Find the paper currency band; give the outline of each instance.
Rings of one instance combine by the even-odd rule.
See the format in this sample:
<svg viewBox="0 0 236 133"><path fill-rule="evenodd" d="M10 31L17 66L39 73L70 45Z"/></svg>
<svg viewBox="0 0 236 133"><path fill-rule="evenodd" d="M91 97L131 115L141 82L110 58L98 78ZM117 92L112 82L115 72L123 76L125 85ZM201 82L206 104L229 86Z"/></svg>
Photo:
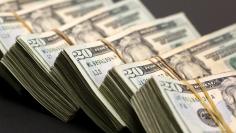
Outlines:
<svg viewBox="0 0 236 133"><path fill-rule="evenodd" d="M15 12L12 12L13 15L16 19L18 21L31 33L33 33L33 31L31 27L26 23L26 21Z"/></svg>
<svg viewBox="0 0 236 133"><path fill-rule="evenodd" d="M218 110L212 99L209 95L205 87L200 81L201 80L197 79L195 80L198 85L199 85L201 90L202 90L210 105L210 107L206 104L203 98L196 92L195 88L191 85L179 75L177 71L172 68L162 57L158 56L156 57L157 61L157 62L155 62L151 59L148 61L150 61L154 64L159 68L162 70L168 75L174 79L174 78L175 77L177 79L187 86L188 88L201 103L202 105L208 112L211 116L212 118L219 127L222 132L233 133L231 129L227 124L222 116ZM159 63L158 65L158 60L159 61L166 67L166 69L161 67ZM175 76L173 77L172 75L174 75Z"/></svg>
<svg viewBox="0 0 236 133"><path fill-rule="evenodd" d="M99 40L102 42L111 50L125 63L127 63L123 57L115 47L113 47L112 43L103 38Z"/></svg>
<svg viewBox="0 0 236 133"><path fill-rule="evenodd" d="M53 31L59 36L65 40L70 46L73 46L74 44L68 36L61 31L57 29L52 29L52 31Z"/></svg>

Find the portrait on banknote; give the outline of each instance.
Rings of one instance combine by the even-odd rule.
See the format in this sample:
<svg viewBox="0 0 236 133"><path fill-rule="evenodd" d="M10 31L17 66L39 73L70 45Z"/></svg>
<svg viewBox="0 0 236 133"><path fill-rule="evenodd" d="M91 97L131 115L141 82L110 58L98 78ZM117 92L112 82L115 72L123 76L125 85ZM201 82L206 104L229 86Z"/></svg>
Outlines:
<svg viewBox="0 0 236 133"><path fill-rule="evenodd" d="M131 62L140 61L147 59L148 59L157 55L158 53L159 52L155 51L152 45L142 40L142 37L138 33L136 34L132 34L127 36L120 40L119 45L119 50L121 51L122 55L127 62Z"/></svg>
<svg viewBox="0 0 236 133"><path fill-rule="evenodd" d="M194 79L203 77L211 75L211 71L204 63L204 62L195 57L187 51L177 54L173 55L170 60L170 63L173 67L182 77L182 78L187 79Z"/></svg>
<svg viewBox="0 0 236 133"><path fill-rule="evenodd" d="M236 78L234 77L230 77L226 79L221 83L222 91L222 96L227 106L230 111L231 113L232 111L233 116L236 117Z"/></svg>
<svg viewBox="0 0 236 133"><path fill-rule="evenodd" d="M78 44L80 44L88 42L93 42L98 40L102 38L103 38L103 36L99 31L98 29L93 26L91 22L87 21L85 22L84 22L78 25L73 28L72 33L75 39L75 42Z"/></svg>
<svg viewBox="0 0 236 133"><path fill-rule="evenodd" d="M47 31L56 27L58 27L62 24L59 19L56 18L56 16L50 8L47 8L43 10L39 10L32 13L30 17L30 21L31 21L33 25L32 28L33 26L33 31L38 33Z"/></svg>
<svg viewBox="0 0 236 133"><path fill-rule="evenodd" d="M7 2L9 3L4 3L0 4L0 12L6 12L15 11L19 10L19 9L18 5L14 2Z"/></svg>

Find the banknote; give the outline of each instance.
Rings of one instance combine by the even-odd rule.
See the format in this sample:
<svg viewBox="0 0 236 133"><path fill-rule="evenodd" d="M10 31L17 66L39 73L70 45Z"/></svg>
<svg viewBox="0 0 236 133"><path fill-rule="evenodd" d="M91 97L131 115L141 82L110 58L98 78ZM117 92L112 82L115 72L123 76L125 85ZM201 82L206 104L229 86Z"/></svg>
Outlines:
<svg viewBox="0 0 236 133"><path fill-rule="evenodd" d="M143 5L139 0L125 0L127 1L122 1L109 7L101 9L98 11L89 14L83 17L63 26L58 29L64 32L73 42L73 43L77 45L81 45L86 43L95 41L105 37L113 35L125 29L141 23L147 21L154 20L154 18L150 12ZM32 50L34 55L36 55L39 60L46 68L50 68L53 64L60 51L64 48L70 46L63 39L54 32L46 32L42 34L28 35L22 36L18 38L18 42L24 47L28 47Z"/></svg>
<svg viewBox="0 0 236 133"><path fill-rule="evenodd" d="M83 16L95 10L106 6L111 4L113 3L109 0L57 0L53 1L48 1L43 4L35 6L28 7L27 9L16 12L31 28L34 33L39 33L44 32L50 30L54 28L57 28L67 23L72 21L74 19L78 19ZM0 50L4 55L15 42L16 41L16 37L20 35L29 33L29 32L19 21L16 16L12 15L14 14L10 12L8 13L0 13L0 44L1 49ZM81 13L76 13L79 12Z"/></svg>
<svg viewBox="0 0 236 133"><path fill-rule="evenodd" d="M20 8L17 4L16 0L6 0L4 1L0 1L0 12L2 12L15 11L20 10Z"/></svg>
<svg viewBox="0 0 236 133"><path fill-rule="evenodd" d="M136 127L140 127L140 124L136 114L133 109L130 103L130 100L133 95L153 76L167 77L166 73L160 69L160 66L164 68L163 64L160 63L153 59L153 62L148 60L131 63L115 66L105 75L105 78L101 84L99 88L99 90L101 93L115 109L124 121L125 121L129 128L133 129L133 130L138 128Z"/></svg>
<svg viewBox="0 0 236 133"><path fill-rule="evenodd" d="M141 40L145 40L144 37L151 38L151 37L156 38L161 38L163 34L168 34L165 36L171 36L174 31L181 30L185 30L186 32L183 39L182 37L171 41L170 45L173 44L184 44L185 42L189 42L199 37L199 35L196 30L192 30L195 29L187 23L186 19L183 14L177 14L162 19L158 19L153 22L149 23L144 26L136 26L131 28L126 31L119 33L107 38L107 40L113 44L115 48L116 48L123 53L127 52L130 53L128 49L136 51L136 55L146 56L141 52L144 51L147 53L146 48L149 48L149 47L144 44ZM95 42L91 44L91 48L88 43L86 48L79 47L81 46L76 46L75 50L80 48L79 52L80 51L87 51L89 58L81 58L80 60L76 59L75 63L82 62L88 62L80 64L87 70L84 70L90 74L94 82L99 86L100 86L106 75L109 70L114 66L116 66L116 64L109 62L104 62L103 59L108 58L114 59L113 55L114 55L113 51L109 50L103 50L104 49L108 49L106 45L101 42ZM132 57L122 54L123 58L125 58L127 62L131 61L133 62L140 59ZM157 49L153 54L146 54L148 55L145 59L151 58L153 56L158 55ZM170 23L178 23L179 21L180 25L172 26L168 27ZM98 69L102 73L97 74L92 70ZM152 47L156 47L155 44L159 45L159 43L149 43ZM101 52L93 49L100 48L102 49ZM75 58L72 52L70 52L71 58ZM119 64L120 64L118 60L122 60L118 58L114 60ZM127 39L127 37L134 35L131 39ZM140 34L142 33L144 34L142 37L141 35L137 36L136 35ZM155 51L155 49L150 49L148 51ZM167 41L168 37L162 39ZM131 40L126 42L126 39ZM168 43L164 44L168 46ZM97 61L99 64L96 65ZM169 45L169 50L171 47ZM113 56L109 56L109 54L112 55ZM93 60L96 60L94 63ZM147 34L146 37L145 33ZM138 47L138 49L135 48Z"/></svg>
<svg viewBox="0 0 236 133"><path fill-rule="evenodd" d="M150 59L153 60L155 63L149 60L142 61L131 63L126 64L118 66L116 66L110 71L109 76L110 74L112 75L116 75L116 79L122 80L127 86L126 88L120 87L121 90L124 91L124 95L127 97L123 99L130 99L132 95L138 91L151 77L156 76L164 77L168 77L168 76L159 66L165 67L163 65L163 64L158 62L154 59ZM157 66L156 62L157 63L159 64ZM114 84L118 84L116 83L114 82ZM103 84L106 86L108 85ZM108 78L110 77L105 77ZM113 77L115 76L111 76Z"/></svg>
<svg viewBox="0 0 236 133"><path fill-rule="evenodd" d="M61 9L59 13L58 11L57 14L59 14L59 16L63 18L66 23L68 23L74 20L74 18L78 18L84 16L90 12L94 11L100 8L111 5L113 4L112 0L80 0L80 2L77 0L77 1L79 5L77 6L75 6L68 8Z"/></svg>
<svg viewBox="0 0 236 133"><path fill-rule="evenodd" d="M166 112L166 116L174 116L175 122L169 118L169 125L175 127L175 129L181 129L182 132L221 132L220 128L212 118L206 109L202 105L192 92L188 88L183 82L174 80L166 79L154 76L147 84L145 88L144 86L131 100L132 105L134 106L136 110L141 107L136 103L140 103L142 107L145 106L139 102L141 101L140 97L142 94L144 98L141 98L146 102L142 102L148 105L158 105L154 107L159 111L167 109L171 110ZM235 87L236 73L234 72L221 73L223 74L214 75L199 79L200 81L206 89L209 95L213 101L222 116L224 120L232 131L235 132L236 130L235 126L236 122L235 107L235 93L236 85ZM155 111L150 108L146 110L141 113L140 111L137 113L139 116L153 113L155 114L153 119L157 122L149 122L155 125L159 125L160 129L166 128L166 126L160 124L161 119L157 117L160 115L155 113L158 111ZM200 88L199 84L196 83L196 81L188 81L190 85L192 85L197 92L202 98L206 99L206 98ZM154 131L155 126L148 126L146 122L142 125L144 125L147 132ZM150 99L154 101L148 101L148 96L152 97L151 94L161 99L162 101L155 99ZM146 87L150 85L153 87ZM139 97L136 96L139 95Z"/></svg>
<svg viewBox="0 0 236 133"><path fill-rule="evenodd" d="M74 85L70 86L71 88L76 87L74 88L75 92L80 96L78 97L83 97L83 99L89 99L91 100L86 100L85 103L81 102L80 104L82 108L100 127L101 124L101 120L95 117L91 117L95 114L89 112L93 111L99 116L103 116L102 119L109 119L110 122L112 119L114 124L118 125L116 130L121 130L121 128L125 126L124 122L123 121L117 113L110 104L98 90L98 88L103 78L102 78L106 73L113 65L118 65L123 64L123 63L114 52L111 51L107 46L103 45L98 45L90 44L91 46L87 45L83 45L79 46L81 48L75 48L76 46L65 49L65 52L63 52L66 58L71 58L64 65L63 63L63 67L67 67L71 70L67 76L66 79L70 80L70 83ZM92 92L90 93L96 96L91 96L83 95L83 93L79 94L80 90L87 90ZM71 74L70 73L71 72L75 74L76 72L83 74L79 77ZM75 67L79 69L74 70L69 67ZM80 80L81 81L87 82L85 84L81 84ZM77 89L75 89L79 86L84 86ZM73 76L77 77L72 79L72 75ZM79 82L75 83L75 79ZM89 85L85 87L84 85L87 84ZM98 106L94 107L95 103ZM71 64L73 62L77 62L74 64ZM103 112L104 113L99 113L99 112ZM89 110L86 108L90 108ZM70 64L70 66L67 65ZM112 126L111 123L110 126ZM83 91L86 92L88 91Z"/></svg>
<svg viewBox="0 0 236 133"><path fill-rule="evenodd" d="M71 89L63 86L64 81L56 80L59 78L53 76L50 72L52 67L59 52L60 52L65 48L70 46L63 38L54 32L51 31L42 33L23 35L19 36L15 45L14 44L1 60L3 64L28 92L48 110L63 121L69 121L71 118L80 107L79 98L77 94ZM125 0L108 7L92 12L57 29L62 32L71 39L76 46L83 46L87 42L102 38L114 34L127 28L143 22L155 19L152 15L140 1L136 0ZM96 115L95 119L101 118L100 122L99 126L104 127L103 129L111 132L120 129L124 126L123 121L118 117L106 117L102 118L100 116ZM95 111L102 114L101 116L112 115L99 109ZM94 108L100 105L99 103ZM94 117L92 114L90 117ZM109 125L110 123L114 124Z"/></svg>
<svg viewBox="0 0 236 133"><path fill-rule="evenodd" d="M110 37L106 39L115 45L114 47L118 48L121 54L126 61L127 62L132 62L144 60L159 54L162 54L170 50L183 45L201 36L188 19L184 13L176 13L176 14L168 16L164 18L151 22L137 26L125 31Z"/></svg>
<svg viewBox="0 0 236 133"><path fill-rule="evenodd" d="M235 43L234 34L236 26L234 25L228 27L205 36L192 43L186 45L175 49L171 51L166 54L161 55L169 64L173 66L177 72L181 74L188 79L192 79L218 73L224 72L231 71L235 70L233 66L234 49L233 47ZM115 67L114 70L120 78L124 80L130 90L125 90L130 92L129 93L128 97L132 96L140 87L144 85L146 81L154 75L166 76L165 72L160 70L160 69L157 65L150 61L143 61ZM165 67L159 61L159 65ZM187 67L182 68L184 65L188 66L188 70ZM185 72L189 70L189 73ZM195 72L200 74L194 74ZM196 75L195 77L191 74ZM170 61L172 57L172 62ZM155 62L155 58L153 61Z"/></svg>
<svg viewBox="0 0 236 133"><path fill-rule="evenodd" d="M36 6L40 4L44 4L42 3L48 0L1 0L0 3L0 12L11 12L20 10L28 8L32 6Z"/></svg>
<svg viewBox="0 0 236 133"><path fill-rule="evenodd" d="M168 52L168 53L161 55L172 68L176 70L183 79L193 79L220 73L235 70L236 68L236 25L234 24L232 25L227 27L223 29L210 34L203 37L193 42Z"/></svg>
<svg viewBox="0 0 236 133"><path fill-rule="evenodd" d="M70 72L75 73L80 72L82 75L76 79L83 81L86 81L86 84L89 84L88 90L92 91L97 96L96 100L100 101L105 105L100 105L107 107L103 110L114 112L114 109L110 107L113 106L111 102L103 98L104 96L100 91L101 89L99 88L102 84L109 70L111 70L114 66L118 66L124 64L120 58L106 45L102 42L98 42L88 43L84 46L84 45L75 46L67 48L63 53L57 60L54 65L55 67L52 68L53 71L62 75L66 75L64 79L71 83L75 90L80 90L85 88L79 88L79 84L77 87L74 79L68 78ZM179 30L183 31L184 37L181 37L174 39L168 43L164 43L165 47L174 48L178 46L174 44L184 44L184 42L188 42L193 40L199 37L198 33L189 22L186 17L183 13L179 13L165 18L158 19L152 22L132 27L126 31L116 34L106 39L109 42L122 53L123 58L128 62L131 61L136 61L137 58L125 58L124 52L122 50L132 49L138 47L138 48L134 54L145 56L145 54L139 51L145 51L147 54L146 48L150 48L149 52L154 50L155 45L160 45L160 42L152 43L148 43L154 46L151 48L145 45L141 40L154 40L154 38L163 38L163 40L168 40L168 36L174 35ZM137 132L138 130L142 131L142 129L138 127L139 128L132 127L130 131ZM116 110L122 119L128 115L122 116L118 110ZM114 82L114 86L108 86L114 89L113 90L117 87ZM113 114L113 116L117 117L116 113ZM148 56L145 58L149 58L153 56ZM130 128L131 123L127 126ZM171 47L171 45L175 45L175 47ZM159 52L163 51L160 48ZM128 60L130 59L134 59L136 60ZM59 74L57 77L61 77ZM85 97L84 95L79 97ZM158 52L155 53L157 56ZM66 65L70 64L71 66ZM166 38L162 37L165 36ZM64 62L69 61L66 63Z"/></svg>
<svg viewBox="0 0 236 133"><path fill-rule="evenodd" d="M166 62L173 66L177 73L183 75L183 78L192 79L202 77L213 74L235 70L233 64L234 54L235 49L233 48L236 41L234 37L235 31L235 24L225 28L205 36L190 43L172 50L166 54L159 55L166 60ZM142 86L144 85L146 81L154 75L167 76L165 72L160 69L160 67L165 68L162 63L157 61L155 58L151 60L131 63L115 67L112 70L118 78L122 79L128 86L125 91L125 95L129 98ZM157 64L155 64L151 61L157 62Z"/></svg>
<svg viewBox="0 0 236 133"><path fill-rule="evenodd" d="M176 72L180 74L184 71L186 76L187 74L190 78L191 74L196 74L197 76L191 78L192 79L218 73L230 71L235 70L227 63L230 58L234 57L234 50L232 45L236 44L235 43L234 35L235 29L235 25L233 25L220 30L205 36L201 38L174 49L166 53L160 55ZM149 60L132 63L116 66L110 70L99 89L101 92L116 110L122 118L126 118L127 123L136 121L136 119L132 107L131 109L130 100L131 96L137 92L150 78L154 76L165 77L169 77L168 70L164 64L155 58ZM215 72L210 73L203 75L198 75L197 74L201 73L201 69L205 72L210 71L210 70ZM209 58L209 55L213 55L218 58L216 60ZM181 69L180 72L181 65L186 65L187 67ZM179 56L178 53L181 53L186 56ZM180 66L174 66L172 63L177 63L175 64ZM171 63L170 59L173 58ZM184 77L182 77L187 79L189 78ZM202 61L199 59L203 59Z"/></svg>

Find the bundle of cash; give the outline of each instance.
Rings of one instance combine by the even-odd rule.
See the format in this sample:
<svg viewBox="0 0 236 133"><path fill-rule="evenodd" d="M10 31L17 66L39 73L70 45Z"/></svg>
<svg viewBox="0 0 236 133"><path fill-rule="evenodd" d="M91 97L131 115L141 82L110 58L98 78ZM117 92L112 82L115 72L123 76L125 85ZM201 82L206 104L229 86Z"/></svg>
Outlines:
<svg viewBox="0 0 236 133"><path fill-rule="evenodd" d="M108 71L113 67L124 63L111 49L102 42L94 42L81 46L76 46L68 48L59 55L51 71L62 81L65 81L64 85L77 93L80 100L79 102L82 108L98 125L102 125L103 119L107 118L114 123L123 124L123 121L117 121L121 119L126 121L125 116L122 116L120 112L115 110L112 106L102 94L99 89ZM162 44L169 49L176 47L199 37L198 33L182 12L168 17L156 20L152 22L136 26L110 37L106 39L109 42L122 53L128 52L127 55L122 54L124 61L131 62L146 59L162 52L162 49L158 50L156 45L160 46ZM142 130L141 126L137 126L129 122L126 126L133 132L141 132ZM162 38L167 43L160 43L157 38ZM113 90L115 86L108 86ZM177 33L182 35L176 35ZM173 39L168 40L169 38Z"/></svg>
<svg viewBox="0 0 236 133"><path fill-rule="evenodd" d="M0 3L0 12L11 12L19 10L28 8L32 6L39 6L37 5L42 4L46 1L49 1L47 0L1 0Z"/></svg>
<svg viewBox="0 0 236 133"><path fill-rule="evenodd" d="M217 75L213 75L199 79L200 83L196 81L192 80L186 82L163 78L155 76L148 81L131 99L131 103L135 110L139 118L147 133L168 132L182 132L186 133L193 132L199 133L208 132L236 132L236 110L235 106L236 94L236 72L228 72ZM203 99L207 101L207 95L204 95L201 87L205 87L206 91L216 107L223 119L229 129L222 127L219 123L204 106L201 102L195 95L199 95ZM189 89L189 86L195 90L197 94L194 93ZM209 100L206 105L210 106ZM165 126L168 125L168 128Z"/></svg>
<svg viewBox="0 0 236 133"><path fill-rule="evenodd" d="M171 49L178 47L198 38L199 36L198 32L194 28L182 12L168 17L157 20L149 24L138 27L132 31L128 31L120 34L120 36L115 36L118 37L111 42L121 48L126 41L126 46L122 52L123 57L130 62L151 58L153 56L164 53ZM132 109L129 103L129 100L133 93L127 92L125 91L132 86L128 87L125 85L129 83L125 82L126 77L120 77L119 73L123 74L123 70L127 69L127 72L132 72L132 69L135 70L135 66L142 62L137 63L130 63L125 65L121 65L114 68L109 72L105 79L103 83L99 89L102 93L116 110L122 118L127 124L131 128L136 128L137 121L135 120L136 116L131 116L134 114ZM153 63L147 61L150 65L146 67L153 70L150 70L154 72L156 68L157 69ZM119 67L121 71L118 72L117 71L117 67ZM149 51L155 51L151 55ZM122 93L126 93L124 94L128 97L124 97ZM150 48L148 52L145 48ZM131 68L131 70L128 70L128 67ZM138 87L141 86L140 82ZM114 36L109 38L115 38ZM121 41L123 43L117 43ZM135 58L137 60L131 60Z"/></svg>
<svg viewBox="0 0 236 133"><path fill-rule="evenodd" d="M167 76L164 71L161 70L157 65L150 61L139 61L141 62L130 63L113 67L108 73L105 77L104 81L103 82L99 88L99 90L102 94L108 101L118 113L121 117L126 123L129 128L135 128L140 124L138 120L137 119L137 115L135 114L133 109L130 103L131 96L138 90L139 90L148 79L155 75L162 76Z"/></svg>
<svg viewBox="0 0 236 133"><path fill-rule="evenodd" d="M56 76L51 75L50 70L59 52L63 49L70 46L63 38L54 32L45 32L40 34L34 34L22 35L17 38L17 43L6 53L1 62L16 78L31 95L41 104L52 113L62 120L67 121L78 109L80 104L78 101L78 95L68 88L63 87L63 81L59 80ZM96 11L61 27L57 29L69 37L73 44L81 46L86 42L95 41L95 40L109 36L140 23L155 19L152 15L143 5L139 0L125 0L111 6ZM108 131L113 131L117 129L112 126L108 121L105 126L110 128Z"/></svg>
<svg viewBox="0 0 236 133"><path fill-rule="evenodd" d="M116 46L113 46L118 49L126 62L133 62L147 59L156 55L165 53L170 50L185 44L200 37L200 35L191 23L187 18L184 13L176 13L178 14L171 15L164 18L158 19L154 21L133 27L127 30L117 34L114 36L108 37L107 40Z"/></svg>
<svg viewBox="0 0 236 133"><path fill-rule="evenodd" d="M150 13L140 0L124 0L113 4L112 0L56 0L52 1L46 0L5 0L0 2L0 75L6 79L19 92L23 90L28 92L43 106L54 115L64 121L70 120L80 108L100 127L106 132L118 132L125 128L135 133L144 131L152 133L159 132L213 132L235 130L235 109L234 84L236 73L231 71L236 70L236 23L220 30L201 37L184 13L180 13L157 19ZM216 111L210 111L205 105L201 105L196 96L198 94L204 97L200 89L201 85L191 79L200 79L212 97L224 118L218 121ZM189 85L196 89L197 94L190 94ZM224 119L228 125L221 124ZM164 127L168 124L168 128Z"/></svg>
<svg viewBox="0 0 236 133"><path fill-rule="evenodd" d="M228 63L235 55L235 49L232 48L236 41L234 37L236 25L232 25L223 29L210 34L205 36L190 43L177 48L170 51L161 55L166 61L170 65L180 74L184 71L187 76L182 79L192 79L205 76L234 70L233 66ZM121 65L113 68L107 75L104 81L99 89L104 96L115 109L123 119L126 123L130 123L130 125L135 125L132 123L136 123L137 116L135 115L133 110L130 104L130 100L131 96L143 86L147 80L154 76L170 76L165 72L169 70L158 60L153 58L149 60ZM174 67L172 63L170 58L175 56L179 57L176 63L178 66ZM213 55L218 60L212 60L205 55ZM207 70L213 73L203 75L196 75L204 72ZM181 52L185 56L178 56ZM194 74L197 76L189 77ZM205 57L205 59L202 58ZM202 59L202 61L199 60Z"/></svg>
<svg viewBox="0 0 236 133"><path fill-rule="evenodd" d="M53 1L44 2L44 3L37 6L28 7L27 9L18 11L16 13L20 17L29 25L34 33L44 32L50 30L54 28L57 28L69 22L74 19L78 19L83 16L102 7L109 5L111 5L112 2L109 0L91 0L87 1L81 0L55 0ZM19 21L17 17L12 13L10 12L6 12L8 13L0 13L0 55L4 55L16 41L16 37L20 35L30 33ZM0 56L1 59L3 57L1 56Z"/></svg>
<svg viewBox="0 0 236 133"><path fill-rule="evenodd" d="M69 87L73 89L78 96L78 101L80 106L91 119L100 127L107 132L118 131L125 127L126 125L117 113L104 97L98 90L98 88L101 83L104 76L109 69L113 66L123 64L123 63L116 54L112 51L105 45L101 42L97 44L92 43L85 45L70 47L64 50L58 57L55 63L57 70L61 75L60 77L64 76L63 79L67 82Z"/></svg>
<svg viewBox="0 0 236 133"><path fill-rule="evenodd" d="M21 10L15 13L20 17L31 27L33 32L42 32L47 31L53 28L57 28L66 23L74 19L78 19L93 11L112 4L112 0L91 0L87 1L81 0L56 0L48 2L49 1L39 5L35 6L29 7L25 10ZM29 34L30 32L22 24L18 19L13 13L0 13L0 59L16 42L16 37L23 34ZM24 93L24 90L20 83L15 79L5 67L0 64L1 69L0 70L1 76L20 94Z"/></svg>
<svg viewBox="0 0 236 133"><path fill-rule="evenodd" d="M164 54L162 56L166 61L166 63L170 65L174 70L178 72L178 73L182 79L193 79L220 73L235 70L236 68L236 32L236 24L231 25L225 28L205 36L191 43L175 49Z"/></svg>

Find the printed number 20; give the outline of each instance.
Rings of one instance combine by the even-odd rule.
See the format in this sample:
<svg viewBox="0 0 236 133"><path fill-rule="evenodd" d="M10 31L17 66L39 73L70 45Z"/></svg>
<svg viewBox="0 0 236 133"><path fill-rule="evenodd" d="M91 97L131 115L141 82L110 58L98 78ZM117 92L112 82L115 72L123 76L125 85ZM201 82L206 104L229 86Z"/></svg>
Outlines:
<svg viewBox="0 0 236 133"><path fill-rule="evenodd" d="M44 42L44 40L38 38L34 38L34 39L27 40L28 44L32 46L33 47L37 47L42 46L47 44Z"/></svg>
<svg viewBox="0 0 236 133"><path fill-rule="evenodd" d="M138 76L141 76L145 73L139 68L132 68L127 70L126 71L125 69L124 74L130 78L134 78Z"/></svg>

